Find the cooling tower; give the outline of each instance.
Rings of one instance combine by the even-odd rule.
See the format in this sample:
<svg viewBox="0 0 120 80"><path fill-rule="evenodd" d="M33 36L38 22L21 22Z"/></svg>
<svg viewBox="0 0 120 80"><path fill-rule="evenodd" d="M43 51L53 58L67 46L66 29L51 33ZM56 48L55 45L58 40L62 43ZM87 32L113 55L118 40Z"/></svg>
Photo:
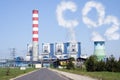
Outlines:
<svg viewBox="0 0 120 80"><path fill-rule="evenodd" d="M96 55L98 59L98 61L103 60L105 57L105 41L95 41L94 44L94 55Z"/></svg>

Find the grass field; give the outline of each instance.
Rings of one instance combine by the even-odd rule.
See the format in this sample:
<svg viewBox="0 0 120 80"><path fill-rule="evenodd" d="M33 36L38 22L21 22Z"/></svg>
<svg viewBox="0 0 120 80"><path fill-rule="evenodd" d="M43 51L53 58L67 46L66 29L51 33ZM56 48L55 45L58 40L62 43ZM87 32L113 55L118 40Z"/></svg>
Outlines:
<svg viewBox="0 0 120 80"><path fill-rule="evenodd" d="M99 80L120 80L120 73L114 72L90 72L78 70L79 69L74 70L60 69L58 70L60 70L73 73L83 75L89 76L95 78L97 78Z"/></svg>
<svg viewBox="0 0 120 80"><path fill-rule="evenodd" d="M35 70L34 68L28 68L25 70L21 70L18 68L0 68L0 80L8 80L15 77L28 72ZM8 71L8 69L9 69L9 70Z"/></svg>

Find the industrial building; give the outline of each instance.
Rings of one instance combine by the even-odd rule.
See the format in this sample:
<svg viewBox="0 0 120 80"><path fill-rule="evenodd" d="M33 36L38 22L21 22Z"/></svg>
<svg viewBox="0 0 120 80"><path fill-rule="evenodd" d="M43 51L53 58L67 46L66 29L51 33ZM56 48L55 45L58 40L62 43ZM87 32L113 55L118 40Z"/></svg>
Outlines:
<svg viewBox="0 0 120 80"><path fill-rule="evenodd" d="M42 43L42 51L39 55L39 48L38 39L39 41L38 32L39 32L38 28L38 24L39 20L38 22L39 18L38 15L39 13L37 9L36 9L32 11L32 16L33 14L32 19L32 23L33 21L32 26L32 36L33 34L32 40L32 44L28 44L27 47L27 55L25 60L28 61L38 61L42 59L44 60L47 59L67 59L71 57L74 57L76 59L80 57L81 51L81 47L80 42L64 42L66 43L60 42L61 43L57 42L53 44L54 43Z"/></svg>
<svg viewBox="0 0 120 80"><path fill-rule="evenodd" d="M32 59L32 55L33 53L32 46L33 48L32 44L27 44L27 54L25 60L27 61L31 61Z"/></svg>
<svg viewBox="0 0 120 80"><path fill-rule="evenodd" d="M75 58L76 59L80 57L81 53L81 47L80 42L73 42L75 43L71 42L61 43L63 42L59 43L54 43L56 44L50 43L42 43L42 53L41 51L40 55L37 56L39 57L38 60L44 59L42 60L53 59L67 59L71 57ZM32 44L29 44L27 48L28 48L28 52L26 57L26 61L32 61L32 57L34 57L32 55L34 54L32 50L34 50L31 48L33 48Z"/></svg>
<svg viewBox="0 0 120 80"><path fill-rule="evenodd" d="M81 55L81 43L79 42L74 41L68 42L64 42L48 43L42 43L42 50L43 51L39 52L39 38L38 34L39 32L38 27L39 23L38 25L39 16L38 18L39 11L36 9L32 11L32 32L31 30L32 34L32 42L31 44L27 44L27 54L25 59L24 59L20 57L15 58L12 60L0 60L0 62L3 66L4 64L6 65L17 64L17 66L21 65L21 63L26 65L29 64L34 64L35 61L35 64L41 64L46 66L50 66L50 62L54 61L58 59L62 61L63 59L63 61L69 59L71 57L72 57L76 60L80 58L85 59L89 56L85 55ZM105 57L106 52L105 51L105 41L95 41L94 44L94 55L96 55L98 59L99 60L103 60Z"/></svg>
<svg viewBox="0 0 120 80"><path fill-rule="evenodd" d="M61 42L57 42L55 43L42 43L42 52L37 56L41 56L37 59L40 61L43 60L41 61L46 61L47 59L47 62L43 62L43 64L42 62L43 66L50 66L51 59L52 60L56 60L58 59L63 61L69 59L71 57L72 57L77 60L77 59L84 60L85 58L85 61L88 56L86 55L81 55L81 43L79 42L63 42L65 43ZM106 55L105 48L105 41L94 41L94 55L96 55L98 60L98 61L103 60L104 60ZM33 51L32 46L32 44L29 44L28 47L28 53L26 57L26 61L28 61L32 60L33 55L32 51L33 53L32 49Z"/></svg>
<svg viewBox="0 0 120 80"><path fill-rule="evenodd" d="M42 54L41 54L43 57L43 59L47 58L50 59L51 57L51 59L55 58L60 59L67 59L71 57L74 57L76 59L80 57L81 53L81 49L80 42L74 42L76 43L71 42L61 43L63 42L59 43L54 43L56 44L50 43L43 43L42 46ZM54 46L55 44L55 48Z"/></svg>
<svg viewBox="0 0 120 80"><path fill-rule="evenodd" d="M55 51L54 56L55 54L56 58L60 59L64 59L67 58L67 50L66 43L62 43L58 42L60 43L55 43Z"/></svg>
<svg viewBox="0 0 120 80"><path fill-rule="evenodd" d="M39 18L38 15L39 13L37 9L36 9L32 11L32 23L33 21L32 28L33 28L32 33L33 37L32 38L32 44L27 45L27 50L28 50L27 52L26 61L38 61L42 59L44 60L46 59L50 60L48 59L67 59L71 57L75 58L76 59L81 57L81 43L79 42L74 41L72 42L73 41L69 42L64 42L48 43L42 43L42 50L39 55L39 48L38 39L39 41L38 32L39 32L38 27ZM103 41L95 41L94 44L94 56L95 54L98 58L98 60L100 60L104 58L105 56L105 42Z"/></svg>
<svg viewBox="0 0 120 80"><path fill-rule="evenodd" d="M55 56L59 59L67 59L71 57L74 57L75 59L79 57L80 57L81 51L80 42L68 42L64 43L55 43Z"/></svg>
<svg viewBox="0 0 120 80"><path fill-rule="evenodd" d="M54 44L52 43L43 43L42 46L42 51L41 55L42 59L49 59L54 57Z"/></svg>
<svg viewBox="0 0 120 80"><path fill-rule="evenodd" d="M65 43L67 44L67 51L68 57L72 57L76 59L80 57L81 53L81 46L80 42L69 42Z"/></svg>

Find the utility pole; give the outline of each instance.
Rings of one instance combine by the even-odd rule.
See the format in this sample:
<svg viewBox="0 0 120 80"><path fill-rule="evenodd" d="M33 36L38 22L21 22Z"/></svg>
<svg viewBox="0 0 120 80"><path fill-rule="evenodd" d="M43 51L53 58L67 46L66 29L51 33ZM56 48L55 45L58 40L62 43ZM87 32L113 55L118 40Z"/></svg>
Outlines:
<svg viewBox="0 0 120 80"><path fill-rule="evenodd" d="M10 54L11 56L10 65L8 66L13 67L15 66L15 61L16 49L14 48L10 48Z"/></svg>
<svg viewBox="0 0 120 80"><path fill-rule="evenodd" d="M16 50L15 48L12 48L11 53L12 60L15 60Z"/></svg>

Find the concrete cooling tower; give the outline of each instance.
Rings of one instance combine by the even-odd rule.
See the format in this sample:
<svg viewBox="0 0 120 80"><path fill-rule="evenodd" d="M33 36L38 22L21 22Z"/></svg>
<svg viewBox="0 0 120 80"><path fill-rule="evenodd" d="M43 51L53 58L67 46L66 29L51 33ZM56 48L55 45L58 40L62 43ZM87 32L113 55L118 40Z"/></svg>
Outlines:
<svg viewBox="0 0 120 80"><path fill-rule="evenodd" d="M105 57L105 41L95 41L94 44L94 55L96 55L98 59L98 61L103 60Z"/></svg>

